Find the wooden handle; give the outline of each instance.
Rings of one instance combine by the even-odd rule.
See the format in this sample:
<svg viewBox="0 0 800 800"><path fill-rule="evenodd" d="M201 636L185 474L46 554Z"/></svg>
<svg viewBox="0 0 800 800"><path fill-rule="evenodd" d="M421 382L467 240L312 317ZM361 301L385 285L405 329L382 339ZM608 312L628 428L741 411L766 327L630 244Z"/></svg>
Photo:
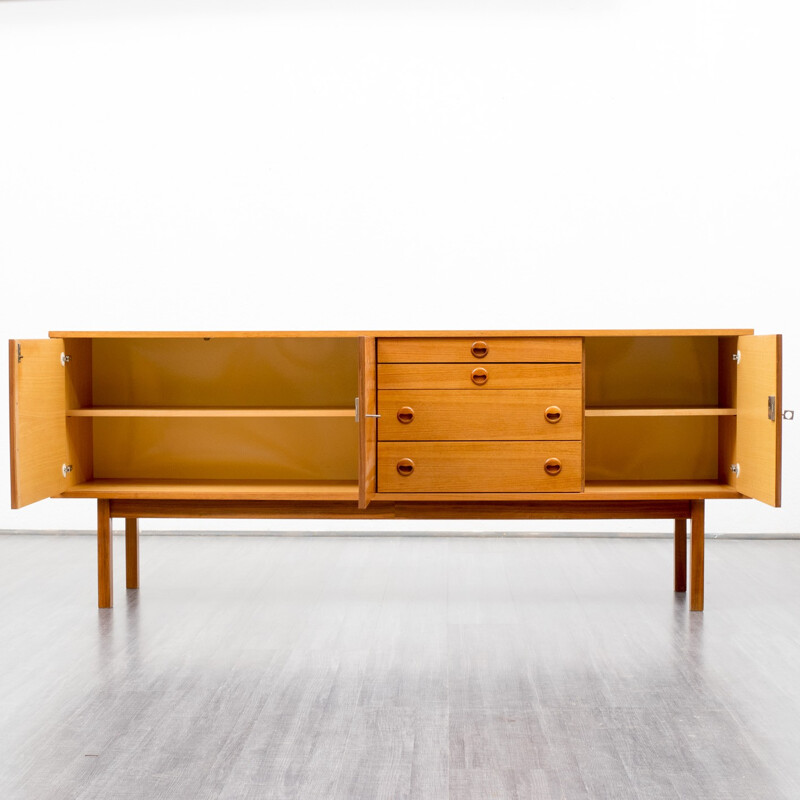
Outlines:
<svg viewBox="0 0 800 800"><path fill-rule="evenodd" d="M550 423L555 423L559 422L562 416L561 409L557 406L549 406L545 411L545 416L546 420Z"/></svg>
<svg viewBox="0 0 800 800"><path fill-rule="evenodd" d="M397 413L397 418L401 423L406 424L411 423L414 418L414 410L410 407L406 406L399 409Z"/></svg>
<svg viewBox="0 0 800 800"><path fill-rule="evenodd" d="M401 458L397 463L397 469L398 473L402 476L408 476L412 474L414 470L414 463L411 459L407 458Z"/></svg>
<svg viewBox="0 0 800 800"><path fill-rule="evenodd" d="M488 353L489 349L487 344L483 341L477 341L472 344L471 348L471 352L473 356L477 358L481 358L485 357Z"/></svg>
<svg viewBox="0 0 800 800"><path fill-rule="evenodd" d="M484 385L488 380L488 371L484 368L475 368L471 374L471 380L477 385Z"/></svg>
<svg viewBox="0 0 800 800"><path fill-rule="evenodd" d="M561 471L562 467L559 458L549 458L545 461L544 468L546 473L553 476L558 475Z"/></svg>

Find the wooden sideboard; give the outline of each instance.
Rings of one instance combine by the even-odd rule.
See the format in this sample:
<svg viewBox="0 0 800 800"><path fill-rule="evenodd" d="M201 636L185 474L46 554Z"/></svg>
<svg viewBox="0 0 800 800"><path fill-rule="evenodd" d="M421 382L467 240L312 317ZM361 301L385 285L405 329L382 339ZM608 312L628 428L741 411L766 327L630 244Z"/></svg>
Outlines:
<svg viewBox="0 0 800 800"><path fill-rule="evenodd" d="M142 518L533 519L674 519L674 590L686 591L687 520L691 520L691 610L703 609L704 500L752 498L780 506L781 444L781 336L757 336L742 330L269 332L52 332L49 339L10 341L11 501L15 509L48 497L98 499L98 606L113 605L111 518L125 518L127 587L138 588L138 520Z"/></svg>

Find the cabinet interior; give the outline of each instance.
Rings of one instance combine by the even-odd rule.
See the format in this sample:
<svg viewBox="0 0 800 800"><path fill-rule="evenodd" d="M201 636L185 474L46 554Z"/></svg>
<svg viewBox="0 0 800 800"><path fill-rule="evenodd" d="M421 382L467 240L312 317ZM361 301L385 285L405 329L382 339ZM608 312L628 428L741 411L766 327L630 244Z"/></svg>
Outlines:
<svg viewBox="0 0 800 800"><path fill-rule="evenodd" d="M354 400L358 391L358 340L353 338L239 338L113 339L73 340L69 342L68 431L77 448L72 454L85 481L217 481L270 484L284 489L294 484L305 491L315 483L357 495L358 457L358 427L355 423Z"/></svg>
<svg viewBox="0 0 800 800"><path fill-rule="evenodd" d="M257 338L75 338L64 340L70 361L67 376L67 434L75 497L81 484L103 483L119 493L139 491L157 495L161 487L178 485L189 496L212 483L218 492L311 499L358 499L359 444L353 399L358 395L359 345L357 337L287 337ZM679 483L704 482L736 495L729 470L736 448L736 336L597 336L584 338L584 473L586 493L603 493L619 486L668 490Z"/></svg>
<svg viewBox="0 0 800 800"><path fill-rule="evenodd" d="M713 481L729 484L729 458L735 435L735 337L689 336L685 337L607 337L587 338L585 342L585 481Z"/></svg>

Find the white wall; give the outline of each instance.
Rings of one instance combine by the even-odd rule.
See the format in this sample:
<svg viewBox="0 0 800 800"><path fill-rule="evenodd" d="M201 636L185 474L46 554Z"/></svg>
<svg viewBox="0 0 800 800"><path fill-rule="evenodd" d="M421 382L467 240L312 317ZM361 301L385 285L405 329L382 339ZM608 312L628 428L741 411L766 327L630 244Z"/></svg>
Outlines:
<svg viewBox="0 0 800 800"><path fill-rule="evenodd" d="M2 270L2 337L41 337L55 329L268 329L741 327L785 334L785 405L799 404L797 291L800 148L798 5L794 0L596 0L273 3L240 0L63 2L0 2L0 266ZM784 440L784 508L778 512L755 502L711 502L707 520L711 532L800 532L798 423L786 425ZM8 466L1 459L0 529L87 529L95 523L92 501L48 501L18 512L8 511ZM580 528L576 523L530 523L500 528ZM664 524L633 522L614 528L655 530ZM292 524L280 521L238 527L287 529Z"/></svg>

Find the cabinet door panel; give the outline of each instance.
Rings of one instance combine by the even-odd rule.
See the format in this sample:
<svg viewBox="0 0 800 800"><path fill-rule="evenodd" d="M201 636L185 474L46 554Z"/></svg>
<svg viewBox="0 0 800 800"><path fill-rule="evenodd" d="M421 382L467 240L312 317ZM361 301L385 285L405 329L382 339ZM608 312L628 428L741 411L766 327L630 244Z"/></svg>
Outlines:
<svg viewBox="0 0 800 800"><path fill-rule="evenodd" d="M359 435L359 508L366 508L376 492L377 428L377 418L368 415L376 415L377 398L376 387L376 341L374 337L359 337L359 413L358 417Z"/></svg>
<svg viewBox="0 0 800 800"><path fill-rule="evenodd" d="M781 482L781 448L782 408L781 383L782 337L778 335L763 336L739 336L737 345L741 356L736 372L736 406L737 410L735 458L740 470L733 482L739 492L773 506L780 506ZM774 398L774 414L770 415L770 398Z"/></svg>
<svg viewBox="0 0 800 800"><path fill-rule="evenodd" d="M66 398L65 370L61 359L65 343L60 339L42 340L10 340L9 356L11 475L11 508L18 508L48 497L59 494L67 487L68 482L62 470L67 458L67 441L65 408Z"/></svg>

